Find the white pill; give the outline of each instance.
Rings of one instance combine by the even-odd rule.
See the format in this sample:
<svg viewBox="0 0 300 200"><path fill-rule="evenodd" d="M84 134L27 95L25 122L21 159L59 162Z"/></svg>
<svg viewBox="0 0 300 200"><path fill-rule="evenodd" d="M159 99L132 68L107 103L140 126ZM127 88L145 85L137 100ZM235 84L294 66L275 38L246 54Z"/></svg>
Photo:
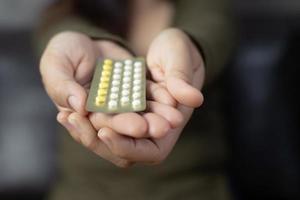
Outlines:
<svg viewBox="0 0 300 200"><path fill-rule="evenodd" d="M133 99L137 99L141 97L141 93L139 92L134 92L132 96Z"/></svg>
<svg viewBox="0 0 300 200"><path fill-rule="evenodd" d="M114 68L120 68L124 65L120 62L116 62L114 66L116 67Z"/></svg>
<svg viewBox="0 0 300 200"><path fill-rule="evenodd" d="M110 99L114 99L114 100L118 98L118 93L111 93L110 95Z"/></svg>
<svg viewBox="0 0 300 200"><path fill-rule="evenodd" d="M132 70L132 66L130 65L125 65L124 69L127 70Z"/></svg>
<svg viewBox="0 0 300 200"><path fill-rule="evenodd" d="M131 76L131 71L124 71L124 76Z"/></svg>
<svg viewBox="0 0 300 200"><path fill-rule="evenodd" d="M115 68L114 71L115 74L120 74L122 71L123 70L119 68Z"/></svg>
<svg viewBox="0 0 300 200"><path fill-rule="evenodd" d="M134 86L135 85L140 85L141 84L141 80L137 80L139 79L133 81Z"/></svg>
<svg viewBox="0 0 300 200"><path fill-rule="evenodd" d="M114 74L113 77L114 80L120 80L121 79L121 75L119 74Z"/></svg>
<svg viewBox="0 0 300 200"><path fill-rule="evenodd" d="M133 88L134 93L135 92L139 92L141 90L141 86L139 85L135 85Z"/></svg>
<svg viewBox="0 0 300 200"><path fill-rule="evenodd" d="M137 67L142 67L142 62L138 61L134 63L134 66Z"/></svg>
<svg viewBox="0 0 300 200"><path fill-rule="evenodd" d="M112 90L110 91L115 93L119 91L119 87L113 87L110 89Z"/></svg>
<svg viewBox="0 0 300 200"><path fill-rule="evenodd" d="M126 83L125 82L122 86L123 89L129 89L130 88L130 84Z"/></svg>
<svg viewBox="0 0 300 200"><path fill-rule="evenodd" d="M132 106L135 110L136 109L140 108L141 104L141 101L139 100L135 100L132 102Z"/></svg>
<svg viewBox="0 0 300 200"><path fill-rule="evenodd" d="M135 73L134 75L134 79L141 79L142 75L141 73Z"/></svg>
<svg viewBox="0 0 300 200"><path fill-rule="evenodd" d="M128 96L130 93L130 91L128 90L123 90L122 92L122 96Z"/></svg>
<svg viewBox="0 0 300 200"><path fill-rule="evenodd" d="M128 65L132 65L132 60L128 60L130 59L126 60L125 59L125 64Z"/></svg>
<svg viewBox="0 0 300 200"><path fill-rule="evenodd" d="M120 80L113 80L112 83L113 86L119 86L120 84Z"/></svg>
<svg viewBox="0 0 300 200"><path fill-rule="evenodd" d="M124 77L123 79L123 83L127 83L131 82L131 78L129 77Z"/></svg>
<svg viewBox="0 0 300 200"><path fill-rule="evenodd" d="M121 104L124 106L129 104L129 97L127 96L125 96L121 98Z"/></svg>
<svg viewBox="0 0 300 200"><path fill-rule="evenodd" d="M112 100L108 102L109 109L115 110L116 108L117 110L117 101L116 100Z"/></svg>
<svg viewBox="0 0 300 200"><path fill-rule="evenodd" d="M134 69L135 74L136 73L138 73L142 71L142 68L136 67Z"/></svg>

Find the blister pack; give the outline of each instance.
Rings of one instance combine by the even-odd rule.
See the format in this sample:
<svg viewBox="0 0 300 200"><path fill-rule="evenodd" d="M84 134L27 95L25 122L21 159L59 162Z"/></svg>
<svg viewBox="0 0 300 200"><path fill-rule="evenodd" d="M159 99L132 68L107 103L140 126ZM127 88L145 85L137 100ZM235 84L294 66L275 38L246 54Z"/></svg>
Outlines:
<svg viewBox="0 0 300 200"><path fill-rule="evenodd" d="M104 59L97 62L93 78L90 89L86 107L87 111L94 112L114 113L131 112L137 112L142 111L146 109L146 68L144 59L140 58L129 58L131 59L122 60Z"/></svg>

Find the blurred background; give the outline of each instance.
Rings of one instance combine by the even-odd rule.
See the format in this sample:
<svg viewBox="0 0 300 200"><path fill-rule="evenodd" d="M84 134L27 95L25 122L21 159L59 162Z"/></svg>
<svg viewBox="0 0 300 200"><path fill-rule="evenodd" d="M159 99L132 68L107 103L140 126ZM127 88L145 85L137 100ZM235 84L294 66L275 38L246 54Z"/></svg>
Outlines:
<svg viewBox="0 0 300 200"><path fill-rule="evenodd" d="M231 148L232 156L229 165L231 184L236 199L300 199L300 123L299 78L300 26L300 0L254 0L250 1L234 0L237 26L239 33L239 44L233 57L228 67L220 81L224 88L224 111L227 117L227 124L228 140ZM57 146L55 114L55 110L42 88L38 70L39 59L34 50L33 39L33 33L41 13L52 0L29 0L25 1L11 0L0 0L0 7L0 119L0 199L43 199L54 180L57 166L56 159Z"/></svg>
<svg viewBox="0 0 300 200"><path fill-rule="evenodd" d="M42 87L38 70L38 59L33 46L33 32L41 11L50 2L46 0L31 0L27 1L11 0L0 0L0 108L1 112L0 117L0 200L13 199L42 199L52 182L55 170L55 160L56 141L55 136L57 124L55 122L54 108L45 93Z"/></svg>

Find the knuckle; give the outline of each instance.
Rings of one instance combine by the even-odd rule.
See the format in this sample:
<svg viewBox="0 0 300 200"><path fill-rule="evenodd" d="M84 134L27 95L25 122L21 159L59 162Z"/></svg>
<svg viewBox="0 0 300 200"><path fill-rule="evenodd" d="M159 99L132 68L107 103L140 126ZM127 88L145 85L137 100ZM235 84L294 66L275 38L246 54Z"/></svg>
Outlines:
<svg viewBox="0 0 300 200"><path fill-rule="evenodd" d="M116 148L112 149L113 153L118 157L123 158L127 158L128 156L128 152L123 149L122 149L118 147L114 147Z"/></svg>
<svg viewBox="0 0 300 200"><path fill-rule="evenodd" d="M168 155L168 153L160 152L153 161L153 163L152 161L153 165L158 165L163 163L166 159Z"/></svg>
<svg viewBox="0 0 300 200"><path fill-rule="evenodd" d="M93 151L97 150L96 149L96 141L94 139L88 138L82 138L81 140L84 146L90 150Z"/></svg>
<svg viewBox="0 0 300 200"><path fill-rule="evenodd" d="M135 140L133 139L129 141L131 142L129 143L122 141L125 143L122 143L122 142L117 145L112 145L111 150L115 156L119 157L119 158L127 160L132 158L132 153L131 149L135 146Z"/></svg>
<svg viewBox="0 0 300 200"><path fill-rule="evenodd" d="M71 134L69 131L69 134L77 143L82 144L82 142L80 138L81 137L76 136L78 135Z"/></svg>
<svg viewBox="0 0 300 200"><path fill-rule="evenodd" d="M158 160L153 160L153 161L148 164L152 166L163 164L162 163L166 160L164 159L156 159Z"/></svg>
<svg viewBox="0 0 300 200"><path fill-rule="evenodd" d="M114 163L117 167L122 168L128 168L133 165L133 163L127 160L121 159L119 159Z"/></svg>
<svg viewBox="0 0 300 200"><path fill-rule="evenodd" d="M104 114L100 113L93 113L89 115L89 119L94 127L97 129L99 129L103 128L105 124L107 124L105 125L109 124L108 120L108 116L107 118Z"/></svg>

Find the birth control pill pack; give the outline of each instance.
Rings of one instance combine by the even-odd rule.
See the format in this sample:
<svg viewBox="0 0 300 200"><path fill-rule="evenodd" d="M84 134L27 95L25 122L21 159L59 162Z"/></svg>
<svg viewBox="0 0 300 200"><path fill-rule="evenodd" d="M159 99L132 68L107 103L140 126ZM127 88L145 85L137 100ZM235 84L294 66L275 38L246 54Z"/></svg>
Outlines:
<svg viewBox="0 0 300 200"><path fill-rule="evenodd" d="M124 60L102 59L97 61L93 78L90 89L86 107L87 111L94 112L114 113L131 112L137 112L142 111L146 109L146 71L145 62L143 58L132 58Z"/></svg>

